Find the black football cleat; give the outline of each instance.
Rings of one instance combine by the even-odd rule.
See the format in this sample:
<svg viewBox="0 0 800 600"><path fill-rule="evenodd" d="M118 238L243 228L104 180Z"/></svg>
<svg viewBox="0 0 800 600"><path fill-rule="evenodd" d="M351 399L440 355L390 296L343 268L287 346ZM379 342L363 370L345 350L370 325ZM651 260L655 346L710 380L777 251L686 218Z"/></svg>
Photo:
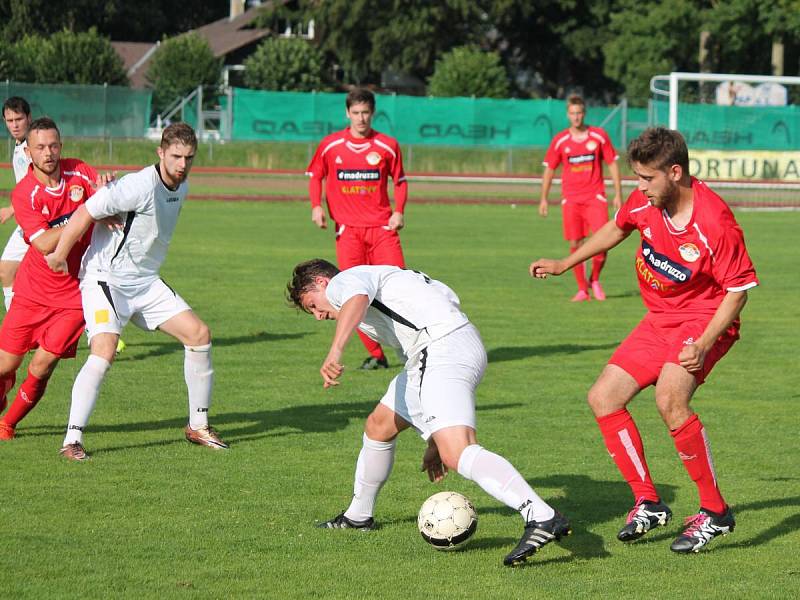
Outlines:
<svg viewBox="0 0 800 600"><path fill-rule="evenodd" d="M697 552L714 538L720 535L724 536L734 531L735 525L734 516L729 506L723 514L714 513L706 509L701 508L697 514L686 518L685 523L686 527L682 534L673 541L670 548L673 552L683 553Z"/></svg>
<svg viewBox="0 0 800 600"><path fill-rule="evenodd" d="M664 526L672 519L672 512L666 504L660 501L653 502L640 499L628 514L626 523L618 533L617 537L620 541L627 542L631 542L637 540L646 534L650 530L659 526Z"/></svg>
<svg viewBox="0 0 800 600"><path fill-rule="evenodd" d="M343 512L330 520L317 524L317 528L332 529L355 529L363 531L375 530L376 526L374 519L371 517L361 521L357 521L347 518Z"/></svg>
<svg viewBox="0 0 800 600"><path fill-rule="evenodd" d="M522 564L530 558L541 548L554 540L558 540L572 533L569 521L562 515L556 511L554 517L549 520L541 522L530 521L525 525L525 529L519 543L504 559L503 563L507 566L517 566Z"/></svg>
<svg viewBox="0 0 800 600"><path fill-rule="evenodd" d="M387 357L379 358L381 359L372 356L368 356L363 362L359 368L361 370L371 370L386 369L389 367Z"/></svg>

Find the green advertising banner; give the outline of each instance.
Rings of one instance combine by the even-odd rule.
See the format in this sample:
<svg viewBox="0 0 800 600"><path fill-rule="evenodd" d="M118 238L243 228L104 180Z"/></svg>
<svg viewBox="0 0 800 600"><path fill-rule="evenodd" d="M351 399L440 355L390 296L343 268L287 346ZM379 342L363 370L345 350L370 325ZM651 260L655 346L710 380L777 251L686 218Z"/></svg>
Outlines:
<svg viewBox="0 0 800 600"><path fill-rule="evenodd" d="M554 134L568 127L564 100L541 100L413 97L378 95L373 127L395 137L403 144L466 146L501 146L542 147L548 145ZM324 136L347 126L344 107L345 94L269 92L236 88L234 92L232 139L316 142ZM778 107L729 107L681 104L679 128L686 136L691 147L707 149L753 149L792 150L800 146L800 115L796 106ZM623 147L649 124L666 124L669 116L664 102L654 102L651 109L590 107L587 116L587 123L604 126L617 147Z"/></svg>

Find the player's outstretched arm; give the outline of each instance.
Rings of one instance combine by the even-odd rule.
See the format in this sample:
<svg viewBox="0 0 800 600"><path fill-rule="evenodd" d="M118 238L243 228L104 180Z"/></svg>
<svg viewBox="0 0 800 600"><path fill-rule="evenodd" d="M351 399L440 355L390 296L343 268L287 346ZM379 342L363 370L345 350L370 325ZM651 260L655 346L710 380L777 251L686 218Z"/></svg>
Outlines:
<svg viewBox="0 0 800 600"><path fill-rule="evenodd" d="M546 167L543 174L541 192L539 209L538 210L540 216L545 217L548 215L548 207L547 200L554 176L554 170L548 167Z"/></svg>
<svg viewBox="0 0 800 600"><path fill-rule="evenodd" d="M94 220L84 205L80 205L72 215L65 227L49 231L53 231L55 235L60 235L54 250L50 251L52 247L42 250L49 267L55 272L68 273L67 257L77 241L82 237ZM33 242L34 246L39 239L45 236L43 235Z"/></svg>
<svg viewBox="0 0 800 600"><path fill-rule="evenodd" d="M612 220L608 222L599 230L585 241L576 252L561 260L547 259L543 258L533 262L529 267L529 273L532 277L545 279L548 275L559 275L595 255L609 250L617 245L631 234L623 230Z"/></svg>
<svg viewBox="0 0 800 600"><path fill-rule="evenodd" d="M369 306L369 297L365 295L356 295L346 301L339 312L335 334L328 354L320 370L324 383L323 387L327 388L339 384L338 379L343 374L343 367L341 359L345 346L364 317Z"/></svg>
<svg viewBox="0 0 800 600"><path fill-rule="evenodd" d="M723 299L703 333L694 343L685 345L679 354L679 364L690 372L697 372L702 368L706 354L724 331L737 319L747 300L747 291L741 291L735 292L729 291Z"/></svg>
<svg viewBox="0 0 800 600"><path fill-rule="evenodd" d="M618 161L615 160L608 165L610 174L611 174L614 190L614 196L612 200L612 206L615 212L621 208L622 200L622 195L621 176Z"/></svg>
<svg viewBox="0 0 800 600"><path fill-rule="evenodd" d="M393 231L397 231L401 230L404 226L404 217L403 213L397 212L395 210L392 214L388 222L387 228Z"/></svg>

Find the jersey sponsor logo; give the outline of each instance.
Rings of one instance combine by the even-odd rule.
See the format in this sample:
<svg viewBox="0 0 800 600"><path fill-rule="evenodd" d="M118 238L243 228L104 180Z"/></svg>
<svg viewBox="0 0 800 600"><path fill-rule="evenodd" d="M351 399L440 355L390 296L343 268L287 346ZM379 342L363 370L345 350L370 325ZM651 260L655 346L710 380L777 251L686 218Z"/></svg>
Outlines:
<svg viewBox="0 0 800 600"><path fill-rule="evenodd" d="M595 158L594 154L580 154L578 155L569 156L567 160L571 165L577 165L585 163L593 162Z"/></svg>
<svg viewBox="0 0 800 600"><path fill-rule="evenodd" d="M337 169L337 179L340 181L379 181L381 177L380 171L377 169Z"/></svg>
<svg viewBox="0 0 800 600"><path fill-rule="evenodd" d="M45 205L44 207L43 205L42 212L43 216L49 216L50 214L49 208Z"/></svg>
<svg viewBox="0 0 800 600"><path fill-rule="evenodd" d="M369 165L373 166L377 166L381 161L381 155L378 153L373 151L366 155L366 160Z"/></svg>
<svg viewBox="0 0 800 600"><path fill-rule="evenodd" d="M692 243L684 243L679 248L679 252L684 260L691 262L695 262L700 256L700 251L696 245Z"/></svg>
<svg viewBox="0 0 800 600"><path fill-rule="evenodd" d="M167 203L177 202L180 201L180 197L168 197L166 200Z"/></svg>
<svg viewBox="0 0 800 600"><path fill-rule="evenodd" d="M336 164L342 164L343 162L343 161L340 156L336 156L335 163Z"/></svg>
<svg viewBox="0 0 800 600"><path fill-rule="evenodd" d="M642 281L652 289L659 292L664 292L674 285L673 284L661 282L648 267L642 257L636 256L636 271Z"/></svg>
<svg viewBox="0 0 800 600"><path fill-rule="evenodd" d="M654 268L660 274L677 283L683 283L691 279L692 271L686 267L672 260L668 257L655 251L644 239L642 242L642 254L650 267Z"/></svg>
<svg viewBox="0 0 800 600"><path fill-rule="evenodd" d="M69 197L72 202L80 202L84 197L85 192L84 188L80 185L71 185L69 188Z"/></svg>
<svg viewBox="0 0 800 600"><path fill-rule="evenodd" d="M646 227L643 231L644 236L648 238L648 239L652 239L652 235L651 230L649 227Z"/></svg>
<svg viewBox="0 0 800 600"><path fill-rule="evenodd" d="M56 228L65 226L68 222L70 218L73 213L62 215L53 220L48 222L48 225L52 228Z"/></svg>
<svg viewBox="0 0 800 600"><path fill-rule="evenodd" d="M352 185L350 186L342 186L340 189L341 193L348 195L368 195L375 194L378 190L378 185Z"/></svg>

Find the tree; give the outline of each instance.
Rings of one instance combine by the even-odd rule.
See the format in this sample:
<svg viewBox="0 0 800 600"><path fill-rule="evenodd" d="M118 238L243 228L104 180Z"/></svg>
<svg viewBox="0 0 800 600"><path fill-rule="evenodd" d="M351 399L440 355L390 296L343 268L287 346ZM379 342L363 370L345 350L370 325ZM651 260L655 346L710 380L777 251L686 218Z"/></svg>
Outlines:
<svg viewBox="0 0 800 600"><path fill-rule="evenodd" d="M434 74L429 79L428 91L430 95L446 97L459 96L471 96L497 98L508 98L509 90L508 76L497 53L483 51L476 46L462 46L453 49L436 62Z"/></svg>
<svg viewBox="0 0 800 600"><path fill-rule="evenodd" d="M65 30L51 35L42 46L36 65L36 83L94 84L127 85L128 81L121 58L112 47L108 39L99 35L95 28L90 28L88 32L76 33Z"/></svg>
<svg viewBox="0 0 800 600"><path fill-rule="evenodd" d="M154 89L153 106L155 111L161 112L177 99L183 97L199 86L215 87L219 85L221 73L222 60L215 57L206 40L197 33L190 33L164 40L154 55L146 78Z"/></svg>
<svg viewBox="0 0 800 600"><path fill-rule="evenodd" d="M322 89L323 56L321 52L305 40L294 38L269 38L260 44L255 52L244 61L244 82L249 87L257 89L288 91L309 91Z"/></svg>

